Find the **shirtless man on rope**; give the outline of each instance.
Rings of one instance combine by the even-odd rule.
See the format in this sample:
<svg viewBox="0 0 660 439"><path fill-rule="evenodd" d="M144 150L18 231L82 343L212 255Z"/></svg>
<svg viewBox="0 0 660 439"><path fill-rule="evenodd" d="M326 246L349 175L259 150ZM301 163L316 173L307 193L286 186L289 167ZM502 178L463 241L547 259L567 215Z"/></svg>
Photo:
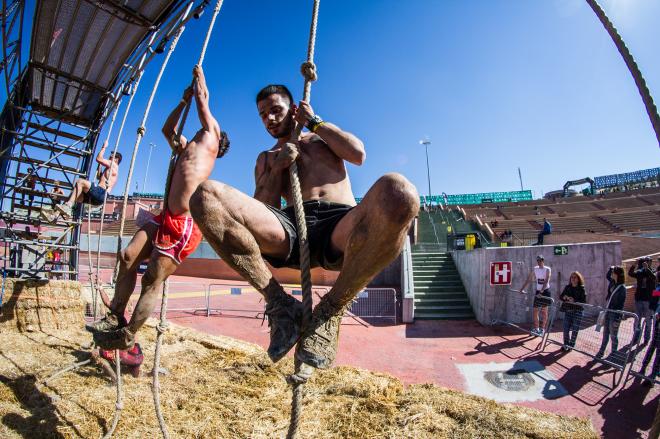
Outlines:
<svg viewBox="0 0 660 439"><path fill-rule="evenodd" d="M360 166L366 158L363 143L355 136L320 118L308 103L301 101L297 107L288 89L281 85L269 85L259 92L256 99L259 115L268 133L276 139L276 145L258 156L255 170L256 190L253 198L222 182L208 181L201 184L193 195L191 202L192 214L206 238L220 256L264 296L271 329L268 353L272 361L279 361L299 341L295 358L315 367L325 368L330 366L335 358L341 318L344 311L359 291L400 253L411 222L419 210L419 197L414 186L402 175L391 173L379 178L357 207L344 161ZM297 159L307 222L311 259L311 266L340 271L336 283L315 308L310 326L301 334L302 303L286 293L267 267L264 259L275 267L299 267L299 247L287 168ZM302 135L299 145L288 143L296 123L304 124L310 132ZM284 197L289 207L281 209L280 197Z"/></svg>
<svg viewBox="0 0 660 439"><path fill-rule="evenodd" d="M209 94L202 68L197 66L192 70L197 86L185 90L183 98L169 116L164 125L162 131L171 147L179 156L175 168L167 201L167 210L154 218L136 233L127 247L121 252L119 270L115 292L108 314L104 318L86 326L87 330L93 333L96 344L104 349L125 349L133 346L135 334L151 314L157 301L162 283L176 270L178 265L196 249L202 238L201 232L190 215L191 196L199 184L207 180L212 171L216 158L223 157L229 146L229 141L209 109ZM193 95L202 127L189 142L185 137L176 138L179 120L184 109L189 103ZM142 292L129 323L125 321L124 314L127 304L136 284L138 266L145 258L150 258L147 270L142 279Z"/></svg>
<svg viewBox="0 0 660 439"><path fill-rule="evenodd" d="M94 184L88 180L80 178L75 181L72 192L66 202L53 206L57 212L48 212L43 210L43 216L47 221L52 222L57 218L57 214L61 215L64 219L71 219L73 206L77 203L86 203L92 206L100 206L105 202L106 193L110 192L116 183L118 178L118 172L122 157L119 152L112 152L107 160L104 157L108 144L107 139L97 155L96 160L99 166L97 173L98 184Z"/></svg>

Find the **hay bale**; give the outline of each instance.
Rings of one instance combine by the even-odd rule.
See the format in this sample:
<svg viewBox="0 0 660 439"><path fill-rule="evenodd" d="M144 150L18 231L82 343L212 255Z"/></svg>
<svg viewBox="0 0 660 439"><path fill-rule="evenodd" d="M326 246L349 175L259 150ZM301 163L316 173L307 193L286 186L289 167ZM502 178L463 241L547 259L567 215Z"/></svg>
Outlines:
<svg viewBox="0 0 660 439"><path fill-rule="evenodd" d="M84 303L81 298L81 285L78 281L17 279L7 278L5 282L5 290L0 317L0 326L1 330L36 331L59 331L75 327L80 328L84 322Z"/></svg>
<svg viewBox="0 0 660 439"><path fill-rule="evenodd" d="M404 388L399 380L391 376L348 367L317 371L305 388L306 395L301 427L301 437L322 439L331 438L524 438L549 439L562 438L597 439L589 420L557 415L523 407L501 404L487 399L429 385L415 385ZM294 369L291 357L272 365L262 348L226 337L213 337L174 325L166 335L162 364L170 373L161 379L161 398L164 415L172 437L228 439L241 438L282 438L288 427L291 393L283 377ZM115 391L98 367L88 366L61 376L46 385L41 381L63 366L81 359L80 345L89 341L89 335L78 328L53 335L39 333L26 335L14 331L6 334L0 350L0 437L9 439L29 437L100 437L105 431L114 411ZM146 375L137 379L125 374L123 413L115 436L123 438L161 437L151 401L151 378ZM145 366L152 364L155 332L146 327L139 336L145 355Z"/></svg>

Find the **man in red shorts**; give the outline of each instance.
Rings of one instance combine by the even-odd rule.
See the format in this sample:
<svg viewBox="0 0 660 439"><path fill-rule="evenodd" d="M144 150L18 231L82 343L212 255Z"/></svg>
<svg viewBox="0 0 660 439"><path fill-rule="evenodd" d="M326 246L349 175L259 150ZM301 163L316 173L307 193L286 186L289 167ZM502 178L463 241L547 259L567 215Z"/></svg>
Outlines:
<svg viewBox="0 0 660 439"><path fill-rule="evenodd" d="M103 349L127 349L134 344L135 334L151 314L158 299L161 284L176 270L177 266L197 248L202 238L201 232L190 215L190 197L200 184L208 179L216 159L223 156L229 145L226 133L222 132L209 107L209 95L202 68L197 66L192 70L196 86L185 90L183 98L169 116L163 127L163 133L172 148L179 156L173 175L167 202L167 209L141 228L121 254L120 265L115 292L108 314L104 318L85 326L87 330L93 333L96 344ZM189 142L184 136L177 138L178 124L181 114L193 95L202 127ZM137 271L139 263L150 256L147 270L142 279L142 292L129 323L125 321L124 312L137 280Z"/></svg>

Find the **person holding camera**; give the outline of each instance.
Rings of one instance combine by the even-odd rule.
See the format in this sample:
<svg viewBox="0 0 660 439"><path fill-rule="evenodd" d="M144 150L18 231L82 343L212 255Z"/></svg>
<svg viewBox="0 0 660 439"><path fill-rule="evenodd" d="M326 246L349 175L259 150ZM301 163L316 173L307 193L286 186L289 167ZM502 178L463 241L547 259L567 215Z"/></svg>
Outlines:
<svg viewBox="0 0 660 439"><path fill-rule="evenodd" d="M622 311L626 300L625 272L622 266L611 266L607 274L607 278L610 282L606 299L607 303L605 315L602 325L604 327L603 336L600 348L596 356L598 359L603 357L609 341L611 338L612 346L612 354L618 350L618 332L621 319L621 314L613 311Z"/></svg>
<svg viewBox="0 0 660 439"><path fill-rule="evenodd" d="M635 294L635 311L639 318L637 327L635 328L634 343L639 340L641 333L641 327L644 320L646 323L644 333L644 337L643 346L649 343L652 323L651 319L653 311L650 307L652 293L655 287L655 282L656 278L654 273L651 269L652 259L649 257L638 259L636 266L631 266L629 270L628 275L636 279L637 283Z"/></svg>
<svg viewBox="0 0 660 439"><path fill-rule="evenodd" d="M563 336L564 342L561 350L568 351L575 347L577 336L579 331L583 313L583 307L579 304L586 303L586 293L584 283L584 278L581 273L575 271L570 274L569 285L566 285L560 296L562 303L560 311L564 312Z"/></svg>

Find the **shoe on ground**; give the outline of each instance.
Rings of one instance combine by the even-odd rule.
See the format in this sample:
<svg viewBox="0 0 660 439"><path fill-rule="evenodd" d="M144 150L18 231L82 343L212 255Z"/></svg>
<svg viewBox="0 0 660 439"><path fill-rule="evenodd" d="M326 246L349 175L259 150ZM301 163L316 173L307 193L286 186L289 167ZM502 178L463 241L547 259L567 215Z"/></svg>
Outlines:
<svg viewBox="0 0 660 439"><path fill-rule="evenodd" d="M109 350L113 350L117 349L122 350L128 349L133 347L135 340L135 335L129 331L127 327L108 331L93 333L93 338L96 345L102 349Z"/></svg>
<svg viewBox="0 0 660 439"><path fill-rule="evenodd" d="M288 294L282 293L280 297L268 301L266 307L265 314L268 318L268 324L270 328L270 343L267 351L271 361L276 362L283 358L295 345L298 341L300 337L303 311L303 304Z"/></svg>
<svg viewBox="0 0 660 439"><path fill-rule="evenodd" d="M65 204L56 204L55 209L61 214L63 218L67 220L71 218L72 216L72 209L69 205Z"/></svg>
<svg viewBox="0 0 660 439"><path fill-rule="evenodd" d="M571 349L572 348L568 345L563 345L561 348L561 350L565 352L569 352Z"/></svg>
<svg viewBox="0 0 660 439"><path fill-rule="evenodd" d="M308 328L306 328L296 349L295 355L297 360L316 368L323 369L329 368L335 360L338 342L340 325L343 315L344 308L339 308L333 305L327 300L321 300L313 312L311 321Z"/></svg>
<svg viewBox="0 0 660 439"><path fill-rule="evenodd" d="M100 332L104 332L116 330L121 328L127 325L126 319L122 316L118 316L112 312L108 312L105 317L85 325L85 329L89 332L93 333Z"/></svg>
<svg viewBox="0 0 660 439"><path fill-rule="evenodd" d="M599 358L603 358L604 354L604 351L598 351L595 356L595 357L601 359Z"/></svg>
<svg viewBox="0 0 660 439"><path fill-rule="evenodd" d="M540 336L539 329L537 328L533 328L530 332L530 334L537 337Z"/></svg>

